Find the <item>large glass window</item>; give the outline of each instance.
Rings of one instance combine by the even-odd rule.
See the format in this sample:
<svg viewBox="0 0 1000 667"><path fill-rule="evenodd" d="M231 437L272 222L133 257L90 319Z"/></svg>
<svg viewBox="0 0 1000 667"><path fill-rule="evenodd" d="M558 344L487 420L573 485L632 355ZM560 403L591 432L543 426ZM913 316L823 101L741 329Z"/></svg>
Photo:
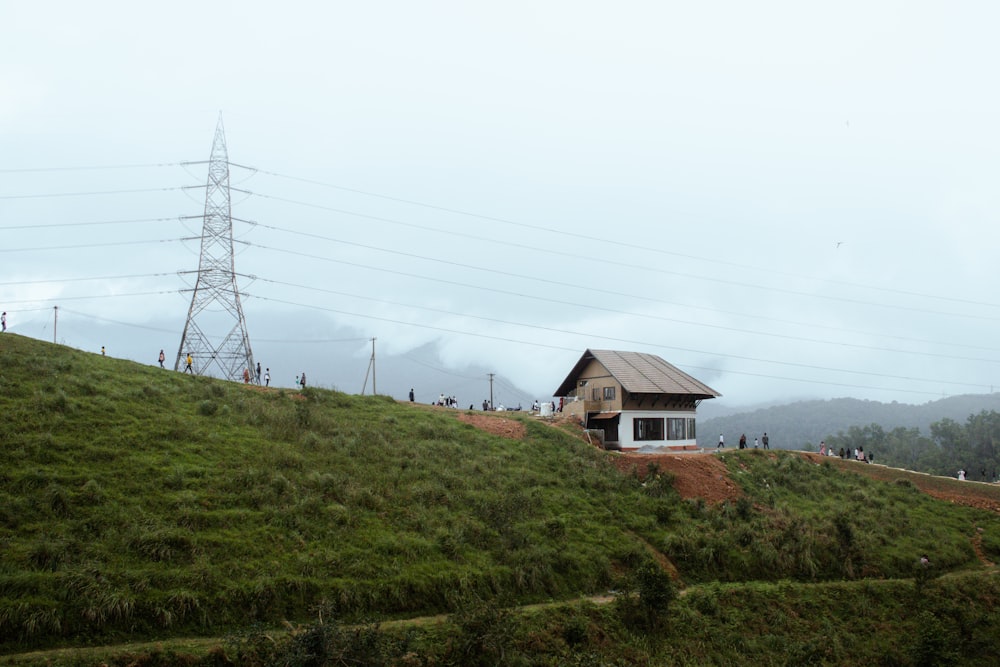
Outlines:
<svg viewBox="0 0 1000 667"><path fill-rule="evenodd" d="M636 418L633 420L634 436L634 441L664 440L664 418Z"/></svg>
<svg viewBox="0 0 1000 667"><path fill-rule="evenodd" d="M667 418L667 440L682 440L687 439L685 427L686 427L687 418Z"/></svg>
<svg viewBox="0 0 1000 667"><path fill-rule="evenodd" d="M696 439L696 430L695 426L696 420L695 418L687 418L687 439Z"/></svg>

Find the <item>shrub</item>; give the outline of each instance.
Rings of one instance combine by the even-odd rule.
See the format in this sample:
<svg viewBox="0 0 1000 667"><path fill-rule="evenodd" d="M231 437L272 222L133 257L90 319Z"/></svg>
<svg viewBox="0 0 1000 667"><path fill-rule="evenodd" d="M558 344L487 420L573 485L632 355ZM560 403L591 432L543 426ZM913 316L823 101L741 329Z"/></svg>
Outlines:
<svg viewBox="0 0 1000 667"><path fill-rule="evenodd" d="M957 648L960 644L961 638L949 623L939 618L928 610L922 610L917 618L918 628L911 651L913 662L917 667L943 667L960 663L960 654Z"/></svg>
<svg viewBox="0 0 1000 667"><path fill-rule="evenodd" d="M621 593L616 599L616 603L626 624L650 632L657 631L666 625L668 608L678 595L677 586L666 572L656 563L648 561L635 570L629 588Z"/></svg>
<svg viewBox="0 0 1000 667"><path fill-rule="evenodd" d="M516 660L514 639L517 631L516 619L507 605L502 604L497 598L489 599L471 597L459 601L457 609L448 619L455 627L455 633L447 656L451 664L492 666L511 663Z"/></svg>

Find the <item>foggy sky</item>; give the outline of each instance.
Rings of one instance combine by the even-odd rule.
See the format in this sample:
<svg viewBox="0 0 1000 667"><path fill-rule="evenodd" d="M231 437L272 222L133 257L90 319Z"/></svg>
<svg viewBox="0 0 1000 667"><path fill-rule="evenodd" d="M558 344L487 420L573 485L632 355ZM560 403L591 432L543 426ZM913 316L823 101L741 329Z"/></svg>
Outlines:
<svg viewBox="0 0 1000 667"><path fill-rule="evenodd" d="M718 390L728 405L839 395L919 404L946 395L993 392L1000 360L997 325L998 101L993 72L1000 48L992 33L1000 12L991 2L839 3L820 8L801 3L401 3L173 3L168 9L114 2L5 4L0 23L0 227L3 231L0 299L13 332L51 341L57 305L59 343L153 364L159 348L176 355L194 284L208 157L221 111L232 169L235 260L253 349L281 386L307 370L310 383L360 393L376 338L380 393L456 394L461 405L482 402L496 373L506 402L546 400L587 347L656 353Z"/></svg>

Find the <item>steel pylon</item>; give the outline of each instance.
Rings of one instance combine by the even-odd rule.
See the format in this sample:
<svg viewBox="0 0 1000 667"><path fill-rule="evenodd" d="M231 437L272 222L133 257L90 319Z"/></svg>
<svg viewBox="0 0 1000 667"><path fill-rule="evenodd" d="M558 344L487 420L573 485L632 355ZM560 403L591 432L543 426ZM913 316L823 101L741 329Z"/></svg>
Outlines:
<svg viewBox="0 0 1000 667"><path fill-rule="evenodd" d="M186 369L188 353L193 358L192 373L198 375L210 375L232 380L242 380L246 369L253 376L254 369L253 356L236 278L233 247L229 164L222 117L220 112L209 163L198 274L174 369ZM209 331L229 333L211 335Z"/></svg>

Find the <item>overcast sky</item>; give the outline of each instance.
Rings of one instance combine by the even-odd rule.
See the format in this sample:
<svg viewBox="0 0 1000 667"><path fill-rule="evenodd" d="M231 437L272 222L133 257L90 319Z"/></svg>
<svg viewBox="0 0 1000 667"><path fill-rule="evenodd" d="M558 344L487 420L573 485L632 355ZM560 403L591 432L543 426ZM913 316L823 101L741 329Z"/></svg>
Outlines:
<svg viewBox="0 0 1000 667"><path fill-rule="evenodd" d="M727 406L840 395L912 403L1000 388L1000 268L1000 92L995 84L1000 6L990 2L283 2L180 2L154 6L131 2L0 2L0 300L12 332L152 364L161 347L173 365L197 270L208 156L221 112L231 163L236 264L253 351L286 387L304 370L313 384L361 392L375 337L379 391L402 397L413 384L424 401L442 392L477 405L488 389L487 373L497 373L509 402L548 398L587 347L656 353L718 390Z"/></svg>

